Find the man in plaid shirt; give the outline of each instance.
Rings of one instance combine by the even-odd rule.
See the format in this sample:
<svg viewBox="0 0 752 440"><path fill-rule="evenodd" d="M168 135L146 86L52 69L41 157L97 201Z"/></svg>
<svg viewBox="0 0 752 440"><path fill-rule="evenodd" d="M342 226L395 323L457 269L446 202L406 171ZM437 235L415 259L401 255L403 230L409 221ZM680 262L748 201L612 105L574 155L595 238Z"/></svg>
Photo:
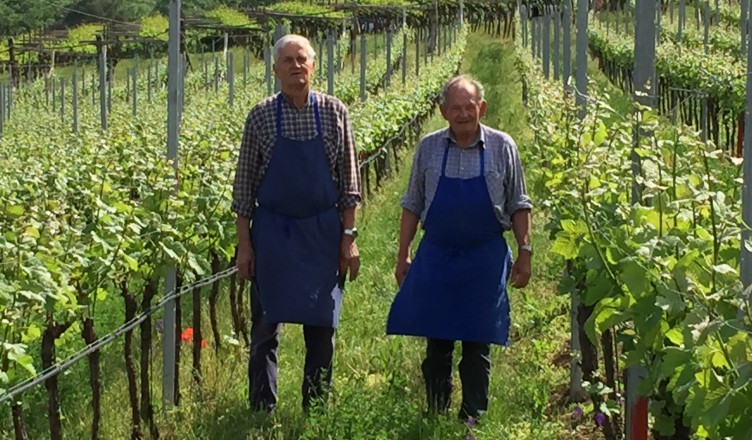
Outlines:
<svg viewBox="0 0 752 440"><path fill-rule="evenodd" d="M282 323L302 323L307 351L304 368L303 407L307 411L315 397L323 396L330 383L336 329L339 322L344 281L348 272L352 281L358 276L359 256L356 244L355 209L361 198L361 181L348 109L338 98L310 90L311 77L315 69L315 52L307 39L298 35L287 35L276 43L273 50L275 75L281 85L281 92L267 98L253 107L246 120L234 186L232 209L237 215L238 240L237 265L241 278L252 280L251 297L252 321L249 369L250 402L252 409L273 412L277 397L277 351Z"/></svg>

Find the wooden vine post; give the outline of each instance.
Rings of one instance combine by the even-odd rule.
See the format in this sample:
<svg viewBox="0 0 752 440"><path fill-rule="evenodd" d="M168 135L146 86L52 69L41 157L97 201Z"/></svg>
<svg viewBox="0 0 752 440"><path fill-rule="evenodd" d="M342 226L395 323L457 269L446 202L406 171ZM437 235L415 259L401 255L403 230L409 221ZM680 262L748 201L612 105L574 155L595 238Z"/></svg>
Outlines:
<svg viewBox="0 0 752 440"><path fill-rule="evenodd" d="M18 65L15 54L15 49L14 40L12 37L8 39L9 67L10 79L10 83L12 87L18 87L19 83L19 78Z"/></svg>

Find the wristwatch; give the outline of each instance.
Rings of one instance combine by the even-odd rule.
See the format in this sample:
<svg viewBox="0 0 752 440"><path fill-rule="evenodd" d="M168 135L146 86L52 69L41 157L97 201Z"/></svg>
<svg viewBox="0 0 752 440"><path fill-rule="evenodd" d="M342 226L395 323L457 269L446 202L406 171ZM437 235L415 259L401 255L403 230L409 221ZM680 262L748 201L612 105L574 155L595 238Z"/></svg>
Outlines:
<svg viewBox="0 0 752 440"><path fill-rule="evenodd" d="M527 251L532 255L533 254L533 250L531 245L522 245L518 248L522 251L522 250Z"/></svg>
<svg viewBox="0 0 752 440"><path fill-rule="evenodd" d="M358 235L357 227L352 229L346 229L342 232L346 235L350 235L353 239L357 239Z"/></svg>

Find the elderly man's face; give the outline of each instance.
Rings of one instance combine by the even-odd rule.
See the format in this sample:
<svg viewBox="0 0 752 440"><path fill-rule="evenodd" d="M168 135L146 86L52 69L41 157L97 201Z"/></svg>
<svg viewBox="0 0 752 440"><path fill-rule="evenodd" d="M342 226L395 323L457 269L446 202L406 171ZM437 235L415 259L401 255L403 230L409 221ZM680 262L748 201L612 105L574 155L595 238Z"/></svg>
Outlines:
<svg viewBox="0 0 752 440"><path fill-rule="evenodd" d="M486 110L486 104L485 100L479 100L476 96L476 89L470 82L463 81L456 84L449 89L444 103L440 108L442 115L449 123L451 129L455 136L465 136L474 135L479 127L480 121Z"/></svg>
<svg viewBox="0 0 752 440"><path fill-rule="evenodd" d="M315 69L315 60L308 55L310 46L304 43L293 41L282 47L279 52L279 57L274 66L274 71L276 76L279 80L283 90L296 89L300 89L309 85L311 77Z"/></svg>

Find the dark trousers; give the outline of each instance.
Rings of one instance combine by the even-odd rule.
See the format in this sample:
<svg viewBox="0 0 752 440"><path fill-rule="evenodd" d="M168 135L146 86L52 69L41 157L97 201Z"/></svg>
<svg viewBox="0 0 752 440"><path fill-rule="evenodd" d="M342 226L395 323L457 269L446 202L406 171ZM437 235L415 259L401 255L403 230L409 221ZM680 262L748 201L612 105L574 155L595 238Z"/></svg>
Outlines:
<svg viewBox="0 0 752 440"><path fill-rule="evenodd" d="M471 342L462 342L462 358L459 364L459 371L462 388L462 402L459 417L463 419L470 417L476 418L482 415L487 411L488 401L488 393L491 367L490 350L490 344ZM449 410L452 388L452 374L454 341L428 338L426 357L422 364L422 369L426 385L429 413L445 413Z"/></svg>
<svg viewBox="0 0 752 440"><path fill-rule="evenodd" d="M254 283L251 288L251 342L249 364L250 407L254 410L272 411L276 408L277 394L278 361L277 353L282 325L263 322L261 305L258 292ZM324 395L330 386L335 340L335 329L330 327L309 326L303 325L306 352L302 393L304 410L308 411L313 399Z"/></svg>

